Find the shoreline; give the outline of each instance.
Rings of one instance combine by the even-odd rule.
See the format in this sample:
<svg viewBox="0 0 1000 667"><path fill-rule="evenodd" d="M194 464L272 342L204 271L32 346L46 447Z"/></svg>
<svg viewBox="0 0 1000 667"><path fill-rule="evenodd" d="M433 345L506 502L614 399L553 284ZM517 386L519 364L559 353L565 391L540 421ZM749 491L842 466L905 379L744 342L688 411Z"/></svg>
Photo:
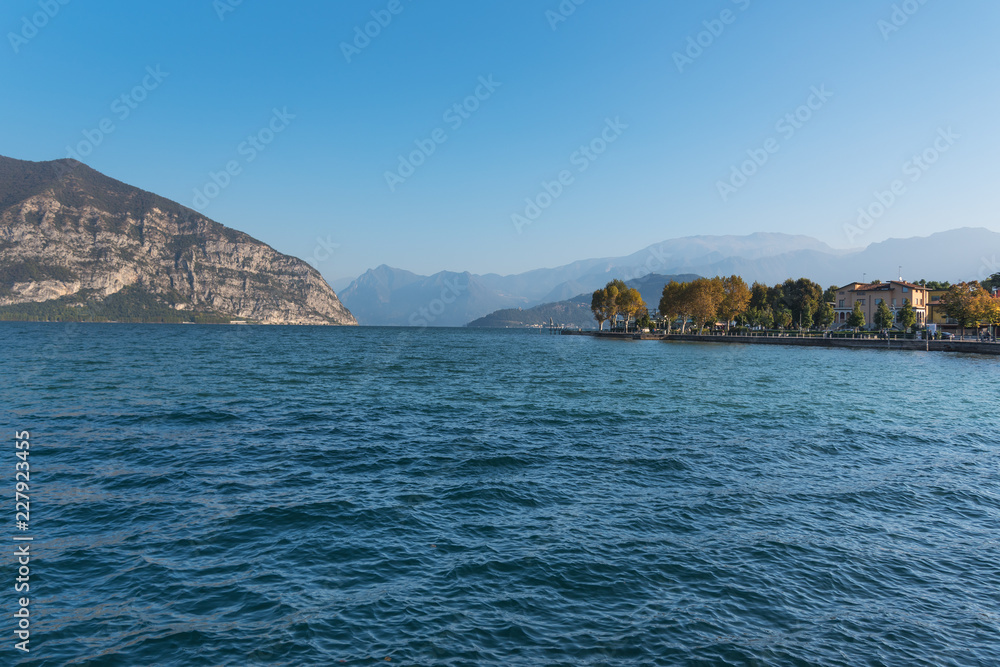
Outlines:
<svg viewBox="0 0 1000 667"><path fill-rule="evenodd" d="M815 347L942 352L956 352L978 354L1000 355L1000 343L969 341L843 338L780 336L757 336L631 333L562 330L561 335L573 335L626 340L656 340L668 342L682 342L779 345Z"/></svg>

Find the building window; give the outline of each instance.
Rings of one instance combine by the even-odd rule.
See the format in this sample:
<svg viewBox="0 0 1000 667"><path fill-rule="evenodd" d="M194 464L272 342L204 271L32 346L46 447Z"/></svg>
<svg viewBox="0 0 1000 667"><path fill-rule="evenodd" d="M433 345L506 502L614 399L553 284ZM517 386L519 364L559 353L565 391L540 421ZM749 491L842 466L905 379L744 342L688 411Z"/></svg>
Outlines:
<svg viewBox="0 0 1000 667"><path fill-rule="evenodd" d="M897 304L896 303L896 298L892 298L892 304L891 304L893 308L895 308Z"/></svg>
<svg viewBox="0 0 1000 667"><path fill-rule="evenodd" d="M839 307L843 308L845 303L844 299L840 299L839 302Z"/></svg>
<svg viewBox="0 0 1000 667"><path fill-rule="evenodd" d="M907 293L909 290L910 289L903 285L902 290L903 293Z"/></svg>
<svg viewBox="0 0 1000 667"><path fill-rule="evenodd" d="M884 299L878 298L875 300L875 304L876 306L881 304L882 302L883 304L883 300Z"/></svg>

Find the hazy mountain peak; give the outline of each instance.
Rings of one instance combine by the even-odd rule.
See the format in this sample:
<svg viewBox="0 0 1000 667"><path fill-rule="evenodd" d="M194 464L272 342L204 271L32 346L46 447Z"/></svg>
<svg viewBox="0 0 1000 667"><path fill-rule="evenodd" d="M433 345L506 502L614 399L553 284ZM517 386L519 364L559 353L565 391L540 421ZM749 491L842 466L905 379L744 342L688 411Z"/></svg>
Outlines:
<svg viewBox="0 0 1000 667"><path fill-rule="evenodd" d="M997 258L1000 253L1000 234L981 228L961 228L924 237L886 240L860 250L840 250L809 236L772 232L756 232L745 235L699 235L666 240L624 257L587 259L548 269L538 269L512 275L441 272L429 278L389 267L381 267L380 291L363 291L369 271L340 294L346 304L359 315L362 323L406 325L410 314L439 297L444 277L461 276L468 284L448 315L435 323L462 324L454 313L469 314L467 322L499 310L562 302L590 292L614 278L633 281L673 274L712 276L738 274L749 282L778 283L788 278L807 277L823 285L842 284L863 278L895 278L901 264L905 278L916 280L922 278L954 281L985 277L999 270ZM642 283L651 299L658 286Z"/></svg>

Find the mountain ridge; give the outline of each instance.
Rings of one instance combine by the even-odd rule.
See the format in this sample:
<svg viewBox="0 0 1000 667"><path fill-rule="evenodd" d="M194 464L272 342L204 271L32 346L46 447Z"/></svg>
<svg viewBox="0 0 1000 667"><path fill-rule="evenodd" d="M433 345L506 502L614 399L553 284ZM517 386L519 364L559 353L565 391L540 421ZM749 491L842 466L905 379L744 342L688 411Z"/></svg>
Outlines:
<svg viewBox="0 0 1000 667"><path fill-rule="evenodd" d="M37 319L125 319L132 321L218 321L241 320L273 324L330 324L353 325L358 323L318 272L301 260L282 253L240 231L222 225L178 203L111 178L75 160L31 162L0 156L0 315L9 320L21 316Z"/></svg>
<svg viewBox="0 0 1000 667"><path fill-rule="evenodd" d="M470 322L466 326L472 328L519 328L533 326L544 326L550 322L558 326L577 327L583 329L596 328L596 323L590 308L592 294L585 293L566 300L539 304L527 309L500 309ZM671 281L688 282L699 278L694 274L667 275L657 274L650 274L627 282L628 286L638 289L644 301L651 310L657 308L664 285Z"/></svg>
<svg viewBox="0 0 1000 667"><path fill-rule="evenodd" d="M823 285L842 285L855 280L897 278L901 264L903 274L913 280L921 279L957 281L983 278L1000 270L996 263L1000 248L1000 234L984 228L965 227L921 237L890 239L852 250L836 249L812 237L760 231L743 236L701 235L663 241L626 256L585 259L552 268L535 269L511 275L440 272L433 276L465 275L484 295L478 302L468 298L450 317L438 318L449 326L461 326L459 314L470 316L467 323L502 309L529 309L542 304L559 303L593 291L615 278L628 281L652 274L740 275L748 282L759 281L772 286L789 278L807 277ZM394 294L389 288L380 297L387 306L366 307L354 301L358 291L350 289L358 279L342 293L346 306L363 311L358 319L364 324L405 325L412 324L399 313L413 313L437 299L437 294L412 287L405 293ZM386 274L401 270L381 264L379 272ZM430 278L407 272L418 283ZM416 321L437 325L417 316Z"/></svg>

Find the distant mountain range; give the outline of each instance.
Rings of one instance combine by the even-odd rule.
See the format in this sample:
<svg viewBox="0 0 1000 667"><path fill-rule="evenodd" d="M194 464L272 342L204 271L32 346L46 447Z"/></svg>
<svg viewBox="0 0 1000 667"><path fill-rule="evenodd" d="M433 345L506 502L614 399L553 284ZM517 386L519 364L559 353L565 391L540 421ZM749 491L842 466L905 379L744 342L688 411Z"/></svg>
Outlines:
<svg viewBox="0 0 1000 667"><path fill-rule="evenodd" d="M999 270L1000 234L981 228L961 228L924 237L887 240L860 250L838 250L808 236L758 232L744 236L695 236L668 240L623 257L582 260L558 267L508 275L442 272L426 277L383 265L360 276L339 294L341 299L363 325L460 326L499 310L527 310L539 305L564 302L589 293L616 278L628 281L649 277L651 282L639 288L648 304L657 304L662 284L651 277L684 274L707 276L739 274L749 283L757 281L772 285L790 278L806 277L825 286L842 285L855 280L894 279L901 273L907 280L979 280ZM534 320L540 313L534 312L524 316L503 315L511 321Z"/></svg>
<svg viewBox="0 0 1000 667"><path fill-rule="evenodd" d="M568 300L541 304L528 309L501 309L470 322L467 326L474 328L521 328L531 326L544 326L550 324L587 329L593 328L597 326L590 308L592 293L585 293ZM693 274L671 275L651 274L625 283L629 286L638 289L644 300L651 308L655 308L659 301L664 285L671 281L686 282L699 277Z"/></svg>
<svg viewBox="0 0 1000 667"><path fill-rule="evenodd" d="M74 160L30 162L0 157L0 319L160 322L225 322L235 320L272 324L326 324L351 325L358 324L319 273L303 261L280 253L246 234L224 226L173 201L114 180Z"/></svg>
<svg viewBox="0 0 1000 667"><path fill-rule="evenodd" d="M585 304L579 299L542 304L528 309L501 309L473 321L465 325L471 328L518 328L547 326L551 324L573 328L590 329L596 326L589 304Z"/></svg>
<svg viewBox="0 0 1000 667"><path fill-rule="evenodd" d="M368 271L349 285L340 295L342 302L354 304L348 307L362 325L417 326L462 326L471 320L498 309L529 304L526 298L509 295L499 290L483 276L443 271L428 277L383 265Z"/></svg>
<svg viewBox="0 0 1000 667"><path fill-rule="evenodd" d="M73 319L147 321L250 321L264 323L353 324L415 326L463 326L493 313L491 321L505 327L562 318L563 323L576 323L593 290L616 278L634 284L653 308L667 279L736 274L771 285L789 278L807 277L825 286L896 278L958 281L984 278L999 270L1000 234L981 228L961 228L924 237L887 240L860 250L837 250L809 236L757 232L743 236L694 236L667 240L623 257L597 258L511 275L440 272L428 277L382 265L351 281L338 296L314 268L246 235L215 222L175 202L114 180L76 161L28 162L0 156L0 319Z"/></svg>

